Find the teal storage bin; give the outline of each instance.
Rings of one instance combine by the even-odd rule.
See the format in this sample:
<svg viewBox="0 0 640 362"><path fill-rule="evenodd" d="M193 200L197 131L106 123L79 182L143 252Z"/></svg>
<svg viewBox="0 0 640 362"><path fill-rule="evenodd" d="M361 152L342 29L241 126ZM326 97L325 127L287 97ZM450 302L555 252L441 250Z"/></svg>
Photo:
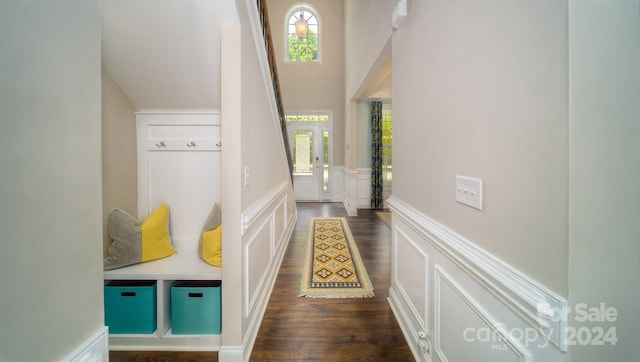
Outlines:
<svg viewBox="0 0 640 362"><path fill-rule="evenodd" d="M221 334L221 281L176 281L171 288L171 312L172 334L178 335L185 334Z"/></svg>
<svg viewBox="0 0 640 362"><path fill-rule="evenodd" d="M105 307L105 323L109 328L109 333L114 334L150 334L155 332L157 326L156 318L157 314L156 293L156 281L109 281L105 283L104 291Z"/></svg>

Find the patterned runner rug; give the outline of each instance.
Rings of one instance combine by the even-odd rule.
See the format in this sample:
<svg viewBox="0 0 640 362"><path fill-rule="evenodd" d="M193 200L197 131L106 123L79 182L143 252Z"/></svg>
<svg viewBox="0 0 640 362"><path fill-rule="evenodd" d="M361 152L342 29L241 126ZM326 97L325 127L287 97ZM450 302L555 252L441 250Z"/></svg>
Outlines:
<svg viewBox="0 0 640 362"><path fill-rule="evenodd" d="M315 298L374 298L373 288L346 220L344 217L331 217L329 218L311 218L309 229L309 244L306 251L302 274L301 289L300 296Z"/></svg>

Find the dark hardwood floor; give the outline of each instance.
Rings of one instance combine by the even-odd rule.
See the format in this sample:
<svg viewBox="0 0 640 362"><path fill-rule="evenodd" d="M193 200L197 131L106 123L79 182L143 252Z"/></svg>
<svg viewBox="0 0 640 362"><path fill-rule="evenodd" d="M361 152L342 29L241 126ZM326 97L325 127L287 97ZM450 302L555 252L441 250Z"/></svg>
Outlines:
<svg viewBox="0 0 640 362"><path fill-rule="evenodd" d="M352 361L356 360L371 361L414 361L413 356L387 302L388 292L390 285L390 230L376 215L374 210L358 210L358 217L348 217L342 203L298 203L297 223L288 246L251 355L251 361ZM315 299L298 297L305 246L308 241L308 231L309 219L315 216L346 216L347 220L375 289L375 299ZM197 352L110 352L111 361L217 361L217 353Z"/></svg>

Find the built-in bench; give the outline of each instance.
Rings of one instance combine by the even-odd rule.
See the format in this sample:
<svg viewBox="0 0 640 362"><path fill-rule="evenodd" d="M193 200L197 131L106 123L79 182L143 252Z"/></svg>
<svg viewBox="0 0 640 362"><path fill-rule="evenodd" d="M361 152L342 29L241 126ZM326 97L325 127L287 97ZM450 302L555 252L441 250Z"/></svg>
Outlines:
<svg viewBox="0 0 640 362"><path fill-rule="evenodd" d="M103 272L105 282L116 280L130 280L134 281L151 280L157 282L157 330L150 334L111 334L109 338L110 350L185 350L216 351L220 349L221 339L220 334L202 335L174 335L171 331L171 287L174 282L184 280L222 280L221 268L212 266L201 260L195 250L181 251L175 255L162 259L133 265Z"/></svg>

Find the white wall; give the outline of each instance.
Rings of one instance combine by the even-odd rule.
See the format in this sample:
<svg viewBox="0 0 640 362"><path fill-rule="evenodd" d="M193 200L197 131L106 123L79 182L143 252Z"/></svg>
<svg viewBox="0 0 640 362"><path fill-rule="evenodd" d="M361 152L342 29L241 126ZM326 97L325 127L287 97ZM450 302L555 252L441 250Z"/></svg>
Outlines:
<svg viewBox="0 0 640 362"><path fill-rule="evenodd" d="M371 109L370 102L366 101L358 101L356 104L356 110L357 114L356 121L356 146L355 150L356 156L356 168L371 168L371 141L372 137L371 133L370 118Z"/></svg>
<svg viewBox="0 0 640 362"><path fill-rule="evenodd" d="M394 142L394 196L407 201L414 207L563 296L567 296L568 244L568 172L567 3L550 0L517 2L498 0L480 2L463 0L412 1L406 24L394 33L392 43ZM484 180L483 210L479 211L455 202L455 175L475 177Z"/></svg>
<svg viewBox="0 0 640 362"><path fill-rule="evenodd" d="M569 14L570 34L570 130L571 146L570 221L569 288L570 306L584 305L599 308L602 302L606 308L613 308L618 312L615 320L582 323L576 319L579 315L574 312L569 315L569 322L576 331L582 330L583 335L597 328L615 332L618 339L614 346L610 340L600 347L591 343L579 343L570 349L570 361L636 361L640 359L637 331L640 320L636 311L640 302L640 284L636 281L640 271L640 225L638 217L640 166L640 149L637 138L640 133L640 2L636 0L614 1L570 1Z"/></svg>
<svg viewBox="0 0 640 362"><path fill-rule="evenodd" d="M466 327L476 331L502 323L510 330L533 331L537 342L545 339L534 332L539 326L535 316L538 300L561 306L568 293L568 61L567 3L555 0L502 1L432 0L411 2L406 23L392 36L392 82L394 130L394 197L410 206L416 214L407 221L409 225L421 225L424 217L426 235L413 236L402 226L394 240L399 251L397 280L392 287L409 310L426 306L426 312L407 323L413 330L423 327L434 335L435 359L463 360L474 354L481 360L517 360L519 354L533 356L534 360L562 360L566 355L552 343L544 349L517 339L501 353L501 345L471 343L462 337ZM493 287L467 267L475 260L465 252L443 253L439 245L455 245L458 237L483 251L513 275L523 274L534 298L515 307L505 295L494 299L485 297ZM473 209L455 202L455 175L475 177L483 180L483 211ZM412 285L403 271L405 256L413 245L426 259L417 268L426 270L425 285ZM511 275L498 289L517 299L523 298L510 285ZM450 240L438 234L440 228L457 236ZM482 261L477 273L492 275Z"/></svg>
<svg viewBox="0 0 640 362"><path fill-rule="evenodd" d="M102 74L102 174L103 230L103 250L105 257L111 242L108 233L108 219L110 212L113 208L119 208L126 211L132 215L137 215L137 172L136 121L135 108L111 77L103 69Z"/></svg>
<svg viewBox="0 0 640 362"><path fill-rule="evenodd" d="M638 360L640 353L635 336L639 322L634 310L640 301L640 290L635 279L640 263L637 212L640 153L636 140L639 128L640 1L631 0L613 2L555 1L433 1L411 1L407 23L393 34L394 154L394 197L390 203L394 214L392 304L411 345L417 346L416 332L424 327L433 346L429 355L433 360L490 356L488 360L520 358L518 350L534 360L569 360L573 361ZM566 321L553 322L554 343L542 349L517 342L504 349L510 355L501 355L502 341L483 350L460 339L464 327L490 327L503 320L517 332L540 327L535 300L540 299L569 311ZM485 210L481 212L453 203L453 181L456 173L484 179ZM580 322L579 308L615 308L608 320L593 314L598 321ZM513 304L509 299L519 294L517 284L534 294L533 303ZM486 278L495 266L506 279ZM568 337L568 354L562 350L562 337ZM596 340L600 329L607 333L604 340ZM542 326L545 335L553 331Z"/></svg>
<svg viewBox="0 0 640 362"><path fill-rule="evenodd" d="M567 358L562 341L565 325L562 320L543 321L537 310L563 308L568 294L568 186L569 182L568 43L568 3L554 0L533 1L490 1L446 0L410 1L406 22L388 38L393 7L373 6L355 0L347 2L347 15L365 13L378 21L347 20L347 47L356 46L347 61L347 94L356 94L384 58L386 46L391 46L394 135L394 191L389 204L393 213L391 305L418 360L529 360L562 361ZM473 209L455 202L455 175L483 178L483 211ZM463 337L469 327L473 333L503 334L493 343L473 343ZM425 331L432 348L427 353L417 351L417 331ZM500 332L499 325L523 333L530 331L535 343Z"/></svg>
<svg viewBox="0 0 640 362"><path fill-rule="evenodd" d="M298 5L300 1L290 0L268 0L269 16L284 106L285 110L333 110L333 166L344 165L344 58L345 51L344 44L344 8L342 0L325 0L321 1L309 0L302 2L312 5L318 12L321 22L321 62L305 63L284 62L284 17L292 5Z"/></svg>
<svg viewBox="0 0 640 362"><path fill-rule="evenodd" d="M348 100L353 99L374 66L386 46L392 32L391 21L391 15L397 2L385 0L345 0L345 44L346 50L345 67L345 76L346 96ZM380 60L387 61L386 56Z"/></svg>
<svg viewBox="0 0 640 362"><path fill-rule="evenodd" d="M241 22L248 27L242 31L241 86L242 96L241 100L242 124L242 168L249 167L250 173L249 184L242 189L242 207L246 209L274 187L290 177L285 155L282 137L273 102L270 97L272 94L270 76L266 75L269 83L265 83L265 78L254 39L254 35L248 26L248 18L241 18Z"/></svg>
<svg viewBox="0 0 640 362"><path fill-rule="evenodd" d="M371 90L372 83L378 82L378 72L387 65L391 54L390 38L392 33L391 20L391 15L396 4L396 1L376 0L345 0L345 9L345 101L345 167L353 173L358 163L356 152L359 148L357 122L359 111L356 102L361 96L369 96L361 93ZM350 195L348 186L345 193L345 199L355 199L355 195Z"/></svg>
<svg viewBox="0 0 640 362"><path fill-rule="evenodd" d="M356 209L361 208L365 209L371 207L371 139L372 139L370 122L370 111L371 107L369 101L357 101L355 104L356 114L355 121L356 139L354 152L356 153L356 167L355 171L357 175L354 181L355 193L350 196L352 199Z"/></svg>
<svg viewBox="0 0 640 362"><path fill-rule="evenodd" d="M100 66L100 17L98 1L17 1L3 1L0 5L0 116L0 167L2 171L0 186L0 229L2 233L2 251L0 259L0 361L57 361L68 355L103 326L102 257Z"/></svg>

